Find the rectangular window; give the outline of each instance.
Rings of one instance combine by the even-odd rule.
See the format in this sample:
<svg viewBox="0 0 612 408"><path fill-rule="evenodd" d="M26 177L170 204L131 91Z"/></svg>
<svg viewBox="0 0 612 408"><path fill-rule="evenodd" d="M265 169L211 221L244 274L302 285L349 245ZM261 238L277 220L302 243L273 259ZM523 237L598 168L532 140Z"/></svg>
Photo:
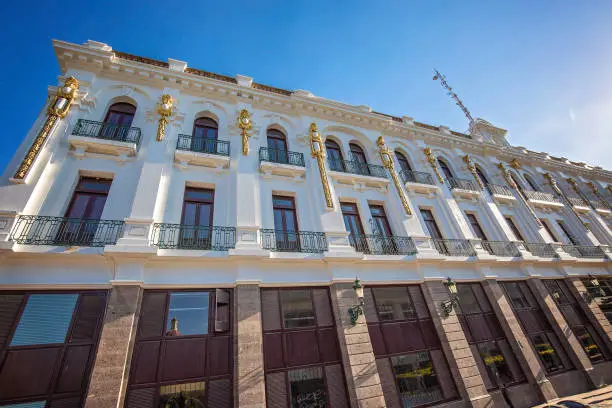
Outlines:
<svg viewBox="0 0 612 408"><path fill-rule="evenodd" d="M561 370L564 368L563 364L557 353L557 352L550 339L551 334L545 333L529 336L544 367L547 373L550 373Z"/></svg>
<svg viewBox="0 0 612 408"><path fill-rule="evenodd" d="M434 217L430 209L420 209L420 212L426 226L427 230L432 238L437 239L444 239L438 227Z"/></svg>
<svg viewBox="0 0 612 408"><path fill-rule="evenodd" d="M359 252L368 252L367 240L363 237L364 233L357 206L355 203L341 203L341 208L346 229L349 234L349 243Z"/></svg>
<svg viewBox="0 0 612 408"><path fill-rule="evenodd" d="M487 238L478 221L475 215L471 213L466 213L466 216L471 227L476 237L482 240L486 241L488 239Z"/></svg>
<svg viewBox="0 0 612 408"><path fill-rule="evenodd" d="M296 210L294 198L292 197L273 195L273 207L275 230L276 245L278 250L287 251L294 251L299 252L300 244L298 237L299 228L298 227Z"/></svg>
<svg viewBox="0 0 612 408"><path fill-rule="evenodd" d="M569 243L573 245L579 245L578 241L575 237L570 231L563 221L560 220L556 222L560 228L563 232L567 240L567 243Z"/></svg>
<svg viewBox="0 0 612 408"><path fill-rule="evenodd" d="M397 320L416 319L417 317L415 309L406 287L381 287L372 289L375 298L376 306L380 321L386 321Z"/></svg>
<svg viewBox="0 0 612 408"><path fill-rule="evenodd" d="M204 407L206 403L205 381L200 382L166 385L160 387L160 402L162 407L187 407L191 406L196 407L200 406Z"/></svg>
<svg viewBox="0 0 612 408"><path fill-rule="evenodd" d="M516 309L521 309L531 307L526 297L521 288L524 285L521 285L517 282L507 282L509 283L504 283L504 287L512 305Z"/></svg>
<svg viewBox="0 0 612 408"><path fill-rule="evenodd" d="M516 239L521 241L525 241L522 234L521 233L511 217L506 216L504 218L506 222L512 231L515 236Z"/></svg>
<svg viewBox="0 0 612 408"><path fill-rule="evenodd" d="M314 308L312 302L310 290L286 290L280 292L282 310L283 314L284 327L288 329L292 328L314 326L315 322Z"/></svg>
<svg viewBox="0 0 612 408"><path fill-rule="evenodd" d="M375 234L383 235L388 237L393 235L383 205L369 205L372 217L374 230L372 232Z"/></svg>
<svg viewBox="0 0 612 408"><path fill-rule="evenodd" d="M427 405L444 399L432 362L427 351L417 353L391 357L391 362L397 386L403 407L413 407Z"/></svg>
<svg viewBox="0 0 612 408"><path fill-rule="evenodd" d="M204 334L208 333L209 305L209 292L172 292L170 296L170 303L167 322L166 335L177 336Z"/></svg>
<svg viewBox="0 0 612 408"><path fill-rule="evenodd" d="M559 242L558 238L556 237L547 221L543 220L545 219L540 219L540 221L542 225L553 242Z"/></svg>
<svg viewBox="0 0 612 408"><path fill-rule="evenodd" d="M290 387L290 406L295 408L308 407L327 407L327 396L322 367L318 367L302 368L288 371L288 376Z"/></svg>
<svg viewBox="0 0 612 408"><path fill-rule="evenodd" d="M184 195L183 211L181 221L181 227L179 239L179 248L211 249L214 200L214 190L208 189L201 189L186 187Z"/></svg>
<svg viewBox="0 0 612 408"><path fill-rule="evenodd" d="M87 177L81 177L74 192L65 216L69 218L90 219L100 219L111 186L112 180Z"/></svg>
<svg viewBox="0 0 612 408"><path fill-rule="evenodd" d="M507 361L496 341L481 342L477 346L480 356L486 368L487 373L491 382L498 385L502 384L508 384L513 382L514 378Z"/></svg>

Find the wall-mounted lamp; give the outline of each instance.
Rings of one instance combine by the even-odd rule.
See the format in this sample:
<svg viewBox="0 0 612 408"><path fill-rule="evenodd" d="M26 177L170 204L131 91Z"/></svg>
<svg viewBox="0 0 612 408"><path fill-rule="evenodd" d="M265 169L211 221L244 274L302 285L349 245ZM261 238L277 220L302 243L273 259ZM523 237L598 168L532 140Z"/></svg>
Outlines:
<svg viewBox="0 0 612 408"><path fill-rule="evenodd" d="M353 288L359 301L358 305L351 306L348 311L351 321L352 326L356 325L359 316L364 314L364 290L360 283L359 279L357 277L354 283Z"/></svg>
<svg viewBox="0 0 612 408"><path fill-rule="evenodd" d="M597 298L604 297L605 295L597 279L593 275L588 275L589 286L586 287L586 292L582 292L582 296L587 303L590 303Z"/></svg>
<svg viewBox="0 0 612 408"><path fill-rule="evenodd" d="M456 284L449 276L444 283L447 288L451 298L447 301L441 303L442 310L444 317L450 316L449 315L453 309L453 308L457 309L459 305L459 301Z"/></svg>

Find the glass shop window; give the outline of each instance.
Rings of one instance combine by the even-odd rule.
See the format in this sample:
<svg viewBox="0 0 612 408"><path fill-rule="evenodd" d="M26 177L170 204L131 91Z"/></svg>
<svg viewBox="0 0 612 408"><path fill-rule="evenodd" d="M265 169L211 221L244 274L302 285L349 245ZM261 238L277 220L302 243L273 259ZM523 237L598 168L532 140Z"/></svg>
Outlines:
<svg viewBox="0 0 612 408"><path fill-rule="evenodd" d="M170 296L170 303L167 322L166 335L171 336L178 336L202 334L208 334L209 304L209 292L172 292Z"/></svg>
<svg viewBox="0 0 612 408"><path fill-rule="evenodd" d="M315 315L310 290L281 290L280 295L283 315L284 327L287 329L314 326L315 324Z"/></svg>
<svg viewBox="0 0 612 408"><path fill-rule="evenodd" d="M545 368L547 373L550 373L564 369L564 366L553 345L547 333L543 333L530 336L541 361Z"/></svg>
<svg viewBox="0 0 612 408"><path fill-rule="evenodd" d="M419 352L417 353L391 357L391 362L402 405L406 407L420 406L430 404L444 399L432 362L427 352Z"/></svg>
<svg viewBox="0 0 612 408"><path fill-rule="evenodd" d="M496 341L489 341L477 345L478 350L483 360L490 379L496 379L496 384L506 384L512 382L514 378L510 368Z"/></svg>
<svg viewBox="0 0 612 408"><path fill-rule="evenodd" d="M306 407L327 407L327 396L325 382L323 375L323 371L322 367L310 367L287 371L290 385L290 393L291 407L299 408Z"/></svg>
<svg viewBox="0 0 612 408"><path fill-rule="evenodd" d="M200 382L166 385L160 387L160 406L165 408L168 407L191 407L195 408L200 407L205 407L206 400L205 395L205 381Z"/></svg>
<svg viewBox="0 0 612 408"><path fill-rule="evenodd" d="M518 283L514 282L505 283L504 286L512 304L515 309L519 309L531 307L529 303L522 291Z"/></svg>
<svg viewBox="0 0 612 408"><path fill-rule="evenodd" d="M416 311L407 291L406 287L383 287L381 288L373 288L374 295L376 300L376 306L380 320L385 321L409 319L417 319Z"/></svg>

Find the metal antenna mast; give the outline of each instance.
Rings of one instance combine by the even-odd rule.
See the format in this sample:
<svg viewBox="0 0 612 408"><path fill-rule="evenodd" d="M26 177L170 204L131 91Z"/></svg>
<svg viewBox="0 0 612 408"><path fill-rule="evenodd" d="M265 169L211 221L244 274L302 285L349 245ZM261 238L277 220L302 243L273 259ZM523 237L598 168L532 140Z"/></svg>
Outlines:
<svg viewBox="0 0 612 408"><path fill-rule="evenodd" d="M471 133L475 122L469 111L455 92L453 92L452 87L449 86L444 75L439 72L438 70L434 69L435 75L433 76L433 80L439 80L442 86L448 91L448 95L455 101L456 105L458 105L468 119L469 121L469 128Z"/></svg>

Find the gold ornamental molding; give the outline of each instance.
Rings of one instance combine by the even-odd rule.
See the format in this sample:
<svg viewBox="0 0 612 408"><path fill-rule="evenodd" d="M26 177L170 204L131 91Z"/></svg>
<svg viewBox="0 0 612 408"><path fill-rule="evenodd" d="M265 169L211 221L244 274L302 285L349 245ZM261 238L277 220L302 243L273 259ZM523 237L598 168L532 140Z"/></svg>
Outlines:
<svg viewBox="0 0 612 408"><path fill-rule="evenodd" d="M408 201L394 166L393 156L390 150L387 146L382 136L379 136L377 140L377 144L379 148L379 153L384 167L388 169L389 173L390 173L403 206L405 211L407 215L412 215Z"/></svg>
<svg viewBox="0 0 612 408"><path fill-rule="evenodd" d="M59 88L56 94L53 102L49 107L47 113L47 118L44 124L20 165L13 178L16 180L23 181L27 175L46 140L47 140L54 126L59 120L64 118L68 113L71 106L78 94L79 84L78 80L71 76L65 79L63 87Z"/></svg>
<svg viewBox="0 0 612 408"><path fill-rule="evenodd" d="M502 172L504 178L506 182L511 188L516 189L518 187L511 176L509 170L505 167L503 163L499 162L501 163L498 163L498 167Z"/></svg>
<svg viewBox="0 0 612 408"><path fill-rule="evenodd" d="M444 181L443 177L442 177L437 165L437 160L430 147L426 147L423 151L427 159L438 179L440 183L444 183Z"/></svg>
<svg viewBox="0 0 612 408"><path fill-rule="evenodd" d="M323 140L318 130L316 123L312 122L309 129L310 137L311 156L316 159L318 164L323 190L328 208L333 208L333 202L332 198L325 165L325 159L326 153Z"/></svg>
<svg viewBox="0 0 612 408"><path fill-rule="evenodd" d="M476 168L474 164L469 155L465 155L463 158L464 162L465 162L468 169L472 175L480 189L484 189L484 186L482 181L478 175Z"/></svg>
<svg viewBox="0 0 612 408"><path fill-rule="evenodd" d="M241 135L242 139L242 154L246 156L249 152L250 148L249 149L249 144L250 132L253 126L250 114L247 109L242 109L237 120Z"/></svg>
<svg viewBox="0 0 612 408"><path fill-rule="evenodd" d="M158 124L157 135L156 139L158 142L163 140L166 131L166 127L169 117L173 114L173 109L174 101L171 95L167 94L163 94L160 98L160 100L157 105L157 110L160 116Z"/></svg>
<svg viewBox="0 0 612 408"><path fill-rule="evenodd" d="M510 166L516 170L519 170L521 166L520 161L517 159L515 158L511 160L510 165Z"/></svg>

